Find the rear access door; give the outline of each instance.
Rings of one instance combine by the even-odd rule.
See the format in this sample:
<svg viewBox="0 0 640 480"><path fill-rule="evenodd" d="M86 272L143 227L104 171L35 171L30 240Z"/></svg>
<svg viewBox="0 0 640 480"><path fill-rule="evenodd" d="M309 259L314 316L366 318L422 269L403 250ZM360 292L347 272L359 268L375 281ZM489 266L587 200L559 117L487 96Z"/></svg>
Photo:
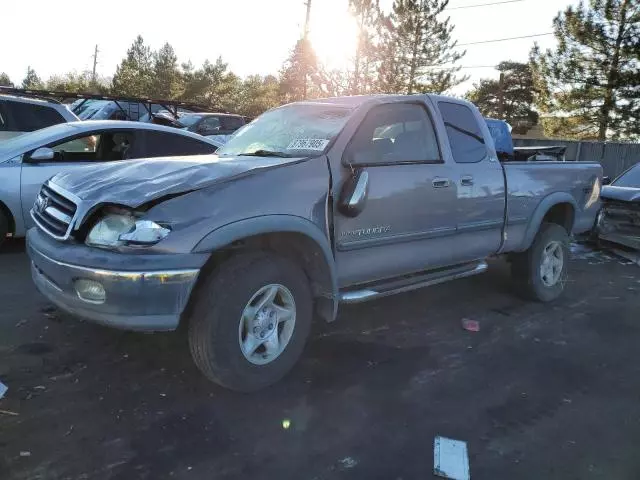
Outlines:
<svg viewBox="0 0 640 480"><path fill-rule="evenodd" d="M437 104L444 122L452 159L456 166L456 173L452 181L457 184L456 193L457 220L456 225L456 243L459 247L458 261L468 261L485 258L494 253L500 248L504 223L506 202L504 174L502 166L499 162L492 146L487 144L487 139L491 138L486 125L477 109L472 109L467 103L458 103L450 99L438 99Z"/></svg>

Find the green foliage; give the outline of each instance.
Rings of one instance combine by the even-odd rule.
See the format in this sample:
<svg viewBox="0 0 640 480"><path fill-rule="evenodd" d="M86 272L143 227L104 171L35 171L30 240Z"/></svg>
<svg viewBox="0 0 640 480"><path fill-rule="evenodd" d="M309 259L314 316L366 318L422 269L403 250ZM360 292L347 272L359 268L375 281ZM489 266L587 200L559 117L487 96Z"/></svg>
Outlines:
<svg viewBox="0 0 640 480"><path fill-rule="evenodd" d="M153 76L153 56L150 47L146 46L142 37L138 35L134 42L127 52L127 56L125 57L117 68L112 83L112 92L119 95L140 97L151 95L154 81Z"/></svg>
<svg viewBox="0 0 640 480"><path fill-rule="evenodd" d="M197 70L193 70L193 66L189 63L184 65L185 70L183 74L184 82L184 91L181 97L182 100L193 102L204 105L217 110L226 111L233 111L238 103L238 97L241 87L241 79L233 73L228 71L228 64L224 62L220 56L214 64L206 60L202 67Z"/></svg>
<svg viewBox="0 0 640 480"><path fill-rule="evenodd" d="M461 68L453 66L467 53L456 51L456 41L452 41L453 26L448 18L442 22L438 17L448 5L448 0L394 0L391 16L385 23L387 31L384 37L380 89L390 93L403 93L410 94L420 92L442 93L467 79L455 75Z"/></svg>
<svg viewBox="0 0 640 480"><path fill-rule="evenodd" d="M14 87L14 85L11 81L9 75L3 72L0 72L0 86Z"/></svg>
<svg viewBox="0 0 640 480"><path fill-rule="evenodd" d="M279 81L276 77L271 75L265 76L255 75L251 75L242 82L241 90L238 96L238 105L234 112L245 116L253 118L270 109L279 105L280 101Z"/></svg>
<svg viewBox="0 0 640 480"><path fill-rule="evenodd" d="M105 94L109 92L109 85L102 79L98 80L94 83L91 72L86 72L80 73L74 72L70 72L65 74L51 76L46 82L46 88L49 90L71 92L87 92L101 94L99 93Z"/></svg>
<svg viewBox="0 0 640 480"><path fill-rule="evenodd" d="M157 52L153 53L153 65L152 69L153 75L151 85L151 92L153 97L164 99L174 99L179 97L184 91L184 84L182 75L179 69L177 56L173 48L169 43L165 43Z"/></svg>
<svg viewBox="0 0 640 480"><path fill-rule="evenodd" d="M322 78L319 63L316 55L308 39L303 38L298 40L289 57L285 62L280 73L280 94L281 98L284 103L303 100L309 98L317 98L323 95L321 90Z"/></svg>
<svg viewBox="0 0 640 480"><path fill-rule="evenodd" d="M512 125L514 133L525 133L538 122L538 113L533 109L534 95L534 89L532 73L529 64L508 61L499 63L497 69L503 77L502 86L500 80L488 79L482 79L466 94L467 99L475 103L485 117L502 119Z"/></svg>
<svg viewBox="0 0 640 480"><path fill-rule="evenodd" d="M27 89L40 89L44 88L44 84L33 68L29 66L27 69L27 73L25 77L22 82L22 88Z"/></svg>
<svg viewBox="0 0 640 480"><path fill-rule="evenodd" d="M377 83L377 72L381 62L382 42L386 18L380 9L379 0L348 0L351 13L358 23L358 35L353 67L353 72L349 75L349 94L366 94L375 92ZM339 72L334 72L334 77Z"/></svg>
<svg viewBox="0 0 640 480"><path fill-rule="evenodd" d="M546 134L571 138L596 138L600 140L623 138L637 138L640 134L640 95L637 88L640 83L640 0L590 0L587 5L581 1L577 7L569 6L554 19L554 31L559 46L554 50L541 51L537 45L530 54L537 93L536 103L539 110L547 114L543 123Z"/></svg>

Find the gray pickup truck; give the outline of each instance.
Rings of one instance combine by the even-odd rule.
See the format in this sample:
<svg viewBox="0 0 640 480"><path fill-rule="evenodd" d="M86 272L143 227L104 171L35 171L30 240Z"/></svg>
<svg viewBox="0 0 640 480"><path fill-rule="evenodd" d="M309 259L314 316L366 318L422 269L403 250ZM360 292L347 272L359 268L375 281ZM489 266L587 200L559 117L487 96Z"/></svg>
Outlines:
<svg viewBox="0 0 640 480"><path fill-rule="evenodd" d="M548 302L562 294L567 274L569 234L591 229L598 209L602 169L598 163L499 163L492 138L478 110L468 102L437 95L336 97L290 104L269 111L243 128L214 156L138 160L92 166L55 176L45 184L31 212L38 226L27 233L33 278L39 290L61 309L91 321L119 328L149 331L172 330L185 324L194 361L208 378L234 390L251 391L275 382L290 370L301 354L314 317L334 321L340 303L356 303L480 273L487 269L486 257L509 253L515 287L529 298Z"/></svg>

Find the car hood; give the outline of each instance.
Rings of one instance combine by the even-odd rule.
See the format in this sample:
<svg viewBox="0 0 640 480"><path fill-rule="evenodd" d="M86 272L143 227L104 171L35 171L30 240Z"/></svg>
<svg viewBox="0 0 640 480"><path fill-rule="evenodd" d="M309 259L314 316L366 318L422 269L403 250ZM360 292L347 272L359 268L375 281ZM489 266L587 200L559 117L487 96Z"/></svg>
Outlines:
<svg viewBox="0 0 640 480"><path fill-rule="evenodd" d="M610 185L602 187L601 193L601 198L605 200L611 200L627 202L640 202L640 188L628 187L622 187Z"/></svg>
<svg viewBox="0 0 640 480"><path fill-rule="evenodd" d="M220 157L213 155L199 156L179 157L121 161L83 167L67 173L59 173L50 181L81 198L86 209L101 203L110 203L124 205L134 208L161 197L171 196L204 188L222 182L253 174L263 170L277 168L302 161L302 158L256 157L252 156Z"/></svg>

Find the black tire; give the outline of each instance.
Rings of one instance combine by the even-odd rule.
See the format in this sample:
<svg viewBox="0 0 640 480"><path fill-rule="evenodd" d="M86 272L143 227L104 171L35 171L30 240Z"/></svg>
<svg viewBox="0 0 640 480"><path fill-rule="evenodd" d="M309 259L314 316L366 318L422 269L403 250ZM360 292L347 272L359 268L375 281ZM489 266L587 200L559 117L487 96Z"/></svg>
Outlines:
<svg viewBox="0 0 640 480"><path fill-rule="evenodd" d="M568 273L569 251L569 237L567 231L559 224L543 223L540 228L531 246L527 251L513 255L513 260L511 266L512 276L517 292L525 298L542 302L549 302L555 300L563 293ZM543 259L543 252L553 241L561 244L563 256L563 263L559 280L552 286L546 285L543 281L540 269Z"/></svg>
<svg viewBox="0 0 640 480"><path fill-rule="evenodd" d="M8 233L8 229L9 225L8 219L2 211L0 211L0 246L2 245L5 240Z"/></svg>
<svg viewBox="0 0 640 480"><path fill-rule="evenodd" d="M247 253L233 257L222 264L208 276L198 288L189 320L188 335L191 353L197 366L207 378L225 387L236 391L247 392L258 390L276 382L289 372L301 355L310 332L312 316L312 297L307 277L301 268L292 261L276 255ZM256 365L248 361L242 352L239 342L239 324L243 310L254 294L268 284L279 284L286 287L292 294L295 304L295 322L292 335L287 345L279 356L266 365Z"/></svg>

